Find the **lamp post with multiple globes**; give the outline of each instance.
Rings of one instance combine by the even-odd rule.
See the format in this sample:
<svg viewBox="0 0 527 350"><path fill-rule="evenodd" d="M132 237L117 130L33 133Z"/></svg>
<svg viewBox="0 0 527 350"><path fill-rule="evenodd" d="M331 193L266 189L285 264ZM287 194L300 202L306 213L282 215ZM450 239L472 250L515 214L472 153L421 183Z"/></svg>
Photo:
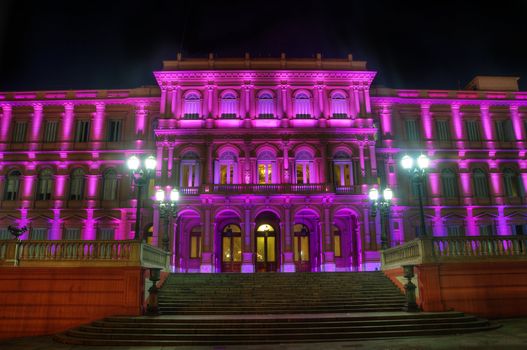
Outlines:
<svg viewBox="0 0 527 350"><path fill-rule="evenodd" d="M142 161L139 157L134 155L127 159L127 165L132 177L133 182L137 188L136 195L137 202L136 203L136 216L134 240L144 240L140 232L140 213L143 187L147 185L153 174L157 164L155 157L151 155L147 157Z"/></svg>
<svg viewBox="0 0 527 350"><path fill-rule="evenodd" d="M430 165L430 160L428 156L422 154L415 159L408 155L403 156L401 160L401 165L403 169L407 170L410 176L412 181L417 185L419 202L420 216L420 237L427 237L423 201L423 186L427 171Z"/></svg>
<svg viewBox="0 0 527 350"><path fill-rule="evenodd" d="M162 247L165 251L169 252L169 225L170 217L175 217L177 213L177 203L180 197L179 192L176 188L171 190L169 198L166 198L165 191L162 189L157 190L155 195L155 199L158 205L160 217L163 219L163 229L164 229L162 241Z"/></svg>
<svg viewBox="0 0 527 350"><path fill-rule="evenodd" d="M389 220L390 208L392 204L393 195L393 191L388 187L383 190L382 197L377 188L371 188L369 191L369 198L372 203L372 216L375 217L377 213L377 210L379 210L381 217L381 249L383 250L388 248L388 240Z"/></svg>

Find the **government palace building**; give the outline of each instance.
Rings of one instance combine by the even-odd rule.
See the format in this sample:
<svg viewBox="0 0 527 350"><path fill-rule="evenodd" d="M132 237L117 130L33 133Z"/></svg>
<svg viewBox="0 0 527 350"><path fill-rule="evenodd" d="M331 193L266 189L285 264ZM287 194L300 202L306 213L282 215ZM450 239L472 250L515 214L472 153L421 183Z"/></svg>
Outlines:
<svg viewBox="0 0 527 350"><path fill-rule="evenodd" d="M0 239L12 239L8 226L28 228L22 240L142 240L169 251L173 272L359 271L380 269L381 227L386 227L385 247L392 247L421 236L521 235L527 233L527 213L525 189L527 185L527 92L519 92L517 77L476 76L463 90L406 90L371 87L377 72L368 70L364 61L324 58L319 54L312 58L253 58L247 54L241 58L186 58L178 54L176 59L163 62L163 70L153 72L158 85L121 90L83 90L0 92ZM414 156L426 155L431 162L419 188L401 165L403 155ZM152 173L141 186L126 164L131 155L143 160L152 155L157 162ZM381 191L388 186L394 192L386 217L372 205L368 193L373 187ZM164 213L155 195L160 189L168 194L176 188L180 194L173 213ZM421 225L419 192L422 196L425 225Z"/></svg>

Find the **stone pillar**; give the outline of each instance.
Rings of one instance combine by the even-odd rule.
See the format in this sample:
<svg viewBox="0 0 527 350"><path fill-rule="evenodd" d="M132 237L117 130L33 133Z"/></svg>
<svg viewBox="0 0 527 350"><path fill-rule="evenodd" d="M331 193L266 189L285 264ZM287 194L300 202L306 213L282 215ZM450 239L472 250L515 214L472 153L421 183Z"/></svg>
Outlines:
<svg viewBox="0 0 527 350"><path fill-rule="evenodd" d="M167 92L167 87L164 85L160 87L161 89L160 108L160 115L164 116L166 112Z"/></svg>
<svg viewBox="0 0 527 350"><path fill-rule="evenodd" d="M463 200L463 205L472 205L472 195L471 178L471 174L468 168L468 163L464 160L459 162L459 173L461 185L461 189Z"/></svg>
<svg viewBox="0 0 527 350"><path fill-rule="evenodd" d="M524 148L525 138L525 134L523 124L522 126L522 121L521 117L519 113L519 106L517 105L511 105L510 107L511 121L515 139L519 148Z"/></svg>
<svg viewBox="0 0 527 350"><path fill-rule="evenodd" d="M214 272L214 264L213 245L214 233L212 229L211 205L207 203L204 206L205 216L204 220L205 224L202 254L202 259L200 268L200 272L205 273L209 273Z"/></svg>
<svg viewBox="0 0 527 350"><path fill-rule="evenodd" d="M287 184L291 183L291 179L289 165L289 148L288 141L284 141L282 142L283 152L283 182Z"/></svg>
<svg viewBox="0 0 527 350"><path fill-rule="evenodd" d="M489 167L490 186L491 192L490 194L495 204L502 205L504 204L504 194L502 185L502 181L503 175L500 171L498 164L495 160L488 161Z"/></svg>
<svg viewBox="0 0 527 350"><path fill-rule="evenodd" d="M357 116L360 116L362 113L360 99L359 91L359 87L358 86L354 86L353 89L353 97L355 104L355 109L357 112Z"/></svg>
<svg viewBox="0 0 527 350"><path fill-rule="evenodd" d="M322 111L321 112L320 106L321 102L320 100L320 96L318 92L319 90L319 85L315 85L312 90L313 100L313 115L314 119L319 119L320 116Z"/></svg>
<svg viewBox="0 0 527 350"><path fill-rule="evenodd" d="M294 261L294 256L292 240L294 220L292 220L291 214L291 210L292 206L290 203L290 199L291 198L287 197L283 206L284 212L284 234L285 238L284 242L283 261L283 272L295 272L296 269Z"/></svg>
<svg viewBox="0 0 527 350"><path fill-rule="evenodd" d="M247 199L244 208L243 236L243 240L242 267L241 269L243 273L251 273L255 272L255 267L254 263L255 255L253 251L253 246L251 225L252 221L251 214L251 208L252 206L248 203L250 199Z"/></svg>
<svg viewBox="0 0 527 350"><path fill-rule="evenodd" d="M475 236L479 235L479 231L477 226L476 224L476 220L473 215L473 207L467 207L466 210L467 211L466 216L466 235L469 236Z"/></svg>
<svg viewBox="0 0 527 350"><path fill-rule="evenodd" d="M348 87L348 93L349 111L351 119L355 119L358 116L359 112L356 107L357 107L355 101L355 96L354 92L355 90L353 85Z"/></svg>
<svg viewBox="0 0 527 350"><path fill-rule="evenodd" d="M462 107L458 104L453 104L451 105L452 117L452 124L454 128L453 133L454 138L457 142L456 141L456 145L458 149L462 149L464 148L463 133L463 123L460 111L460 107Z"/></svg>
<svg viewBox="0 0 527 350"><path fill-rule="evenodd" d="M432 116L430 110L431 105L427 103L423 103L422 105L421 103L421 114L422 128L424 132L424 139L427 147L429 148L433 148L433 121Z"/></svg>
<svg viewBox="0 0 527 350"><path fill-rule="evenodd" d="M7 147L7 141L9 137L11 123L12 117L12 106L9 104L3 104L1 105L2 109L2 118L0 134L1 150L5 150Z"/></svg>
<svg viewBox="0 0 527 350"><path fill-rule="evenodd" d="M246 142L244 145L244 150L245 156L243 180L245 180L241 183L250 184L251 184L251 159L250 155L251 149L250 142ZM256 178L255 181L256 183Z"/></svg>
<svg viewBox="0 0 527 350"><path fill-rule="evenodd" d="M31 145L31 149L36 149L37 145L40 140L40 135L42 126L43 116L43 105L40 103L36 103L32 105L34 110L33 117L31 123L31 134L30 139Z"/></svg>
<svg viewBox="0 0 527 350"><path fill-rule="evenodd" d="M61 150L66 150L70 149L69 143L71 142L74 136L74 103L64 103L64 112L62 121L61 144Z"/></svg>
<svg viewBox="0 0 527 350"><path fill-rule="evenodd" d="M205 143L206 149L206 162L207 170L206 174L207 178L204 182L210 184L214 182L213 175L213 144L209 142Z"/></svg>
<svg viewBox="0 0 527 350"><path fill-rule="evenodd" d="M385 147L392 147L393 132L392 125L392 106L389 104L383 104L379 107L381 108L380 115L381 123L380 127L382 130L382 139Z"/></svg>
<svg viewBox="0 0 527 350"><path fill-rule="evenodd" d="M180 85L175 85L174 88L173 95L172 112L172 116L178 119L182 118L182 107L183 101L182 94L182 90Z"/></svg>
<svg viewBox="0 0 527 350"><path fill-rule="evenodd" d="M274 91L276 96L276 100L275 98L276 104L276 117L277 119L281 119L283 118L284 110L283 101L282 90L280 86L278 86Z"/></svg>
<svg viewBox="0 0 527 350"><path fill-rule="evenodd" d="M156 158L157 162L156 173L156 178L159 179L162 177L163 172L163 168L164 158L163 159L164 153L164 149L163 145L159 144L157 146L157 151Z"/></svg>
<svg viewBox="0 0 527 350"><path fill-rule="evenodd" d="M146 126L147 112L145 109L145 104L141 103L137 105L136 104L135 115L135 136L136 140L144 140ZM140 148L142 144L143 143L137 143L138 148Z"/></svg>
<svg viewBox="0 0 527 350"><path fill-rule="evenodd" d="M365 163L364 150L364 144L361 142L360 141L358 145L359 149L359 160L360 164L361 176L364 178L366 175Z"/></svg>
<svg viewBox="0 0 527 350"><path fill-rule="evenodd" d="M489 109L489 105L483 104L480 106L481 116L481 121L483 129L483 136L485 141L487 141L487 145L490 149L494 147L493 136L493 125Z"/></svg>
<svg viewBox="0 0 527 350"><path fill-rule="evenodd" d="M171 143L168 147L168 152L167 171L167 175L168 179L172 179L173 177L173 161L174 145L172 144Z"/></svg>
<svg viewBox="0 0 527 350"><path fill-rule="evenodd" d="M363 89L364 100L365 106L365 110L367 114L371 114L371 101L370 97L369 88L368 86L364 86Z"/></svg>
<svg viewBox="0 0 527 350"><path fill-rule="evenodd" d="M91 131L93 145L94 149L98 149L102 147L102 142L104 139L104 126L105 104L103 103L96 103L95 106L96 110L93 116L93 121Z"/></svg>
<svg viewBox="0 0 527 350"><path fill-rule="evenodd" d="M377 164L375 146L375 142L370 142L369 145L369 152L371 171L371 175L372 179L376 179L377 175Z"/></svg>
<svg viewBox="0 0 527 350"><path fill-rule="evenodd" d="M332 219L330 215L330 203L324 203L324 220L322 232L323 236L324 258L323 267L323 271L328 272L334 272L336 268L334 256L333 242L332 239L333 233L331 227Z"/></svg>

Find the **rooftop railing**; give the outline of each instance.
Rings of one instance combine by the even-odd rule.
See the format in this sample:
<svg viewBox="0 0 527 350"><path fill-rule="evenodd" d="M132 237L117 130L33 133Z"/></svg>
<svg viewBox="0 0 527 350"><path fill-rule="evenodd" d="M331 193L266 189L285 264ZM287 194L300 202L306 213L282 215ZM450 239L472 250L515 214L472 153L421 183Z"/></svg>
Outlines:
<svg viewBox="0 0 527 350"><path fill-rule="evenodd" d="M44 267L55 266L69 267L76 266L127 266L156 267L164 269L169 268L169 260L168 253L160 249L141 242L127 240L105 241L98 241L70 240L66 241L50 240L21 241L9 240L1 240L0 245L0 266Z"/></svg>
<svg viewBox="0 0 527 350"><path fill-rule="evenodd" d="M515 260L527 260L527 236L495 236L491 237L483 236L467 236L463 237L444 237L422 238L411 241L399 246L387 249L382 252L382 269L388 269L408 265L433 263L469 262Z"/></svg>

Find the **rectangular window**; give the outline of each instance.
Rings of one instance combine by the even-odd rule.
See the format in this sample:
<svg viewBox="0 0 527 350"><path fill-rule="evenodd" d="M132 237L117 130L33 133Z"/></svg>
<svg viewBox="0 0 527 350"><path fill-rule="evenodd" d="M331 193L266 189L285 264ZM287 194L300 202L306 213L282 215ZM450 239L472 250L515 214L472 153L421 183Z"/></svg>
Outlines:
<svg viewBox="0 0 527 350"><path fill-rule="evenodd" d="M56 142L57 133L59 124L58 121L47 121L45 125L44 136L44 140L42 140L46 143L49 143Z"/></svg>
<svg viewBox="0 0 527 350"><path fill-rule="evenodd" d="M33 240L46 240L48 235L48 229L46 228L33 228L31 231L31 233L30 238Z"/></svg>
<svg viewBox="0 0 527 350"><path fill-rule="evenodd" d="M0 228L0 240L5 240L12 239L13 237L10 233L8 229L6 228Z"/></svg>
<svg viewBox="0 0 527 350"><path fill-rule="evenodd" d="M108 126L108 134L107 138L108 142L117 142L121 141L121 129L122 121L120 120L110 120Z"/></svg>
<svg viewBox="0 0 527 350"><path fill-rule="evenodd" d="M437 140L440 141L446 142L451 140L450 127L449 121L447 120L437 120L436 122Z"/></svg>
<svg viewBox="0 0 527 350"><path fill-rule="evenodd" d="M527 235L527 224L515 224L511 225L511 233L514 235Z"/></svg>
<svg viewBox="0 0 527 350"><path fill-rule="evenodd" d="M114 240L115 236L115 229L113 228L99 228L97 235L97 239L100 240Z"/></svg>
<svg viewBox="0 0 527 350"><path fill-rule="evenodd" d="M75 137L75 142L88 142L89 140L90 126L90 121L88 120L80 120L78 121L77 121Z"/></svg>
<svg viewBox="0 0 527 350"><path fill-rule="evenodd" d="M263 163L265 164L258 164L258 168L259 184L271 184L272 182L272 166L271 164L267 164Z"/></svg>
<svg viewBox="0 0 527 350"><path fill-rule="evenodd" d="M405 123L407 140L413 142L417 142L421 140L419 127L418 124L417 120L412 119L408 119L404 121L406 122Z"/></svg>
<svg viewBox="0 0 527 350"><path fill-rule="evenodd" d="M27 122L23 121L25 122L16 122L15 125L13 137L13 142L17 143L21 143L26 141Z"/></svg>
<svg viewBox="0 0 527 350"><path fill-rule="evenodd" d="M480 122L476 120L470 120L465 122L465 124L467 132L467 137L468 141L473 142L480 142L481 140L481 135Z"/></svg>
<svg viewBox="0 0 527 350"><path fill-rule="evenodd" d="M64 240L80 240L81 238L81 229L79 228L66 228L64 232Z"/></svg>
<svg viewBox="0 0 527 350"><path fill-rule="evenodd" d="M510 142L514 140L513 134L512 125L510 120L497 120L495 123L496 132L498 141L503 142Z"/></svg>

